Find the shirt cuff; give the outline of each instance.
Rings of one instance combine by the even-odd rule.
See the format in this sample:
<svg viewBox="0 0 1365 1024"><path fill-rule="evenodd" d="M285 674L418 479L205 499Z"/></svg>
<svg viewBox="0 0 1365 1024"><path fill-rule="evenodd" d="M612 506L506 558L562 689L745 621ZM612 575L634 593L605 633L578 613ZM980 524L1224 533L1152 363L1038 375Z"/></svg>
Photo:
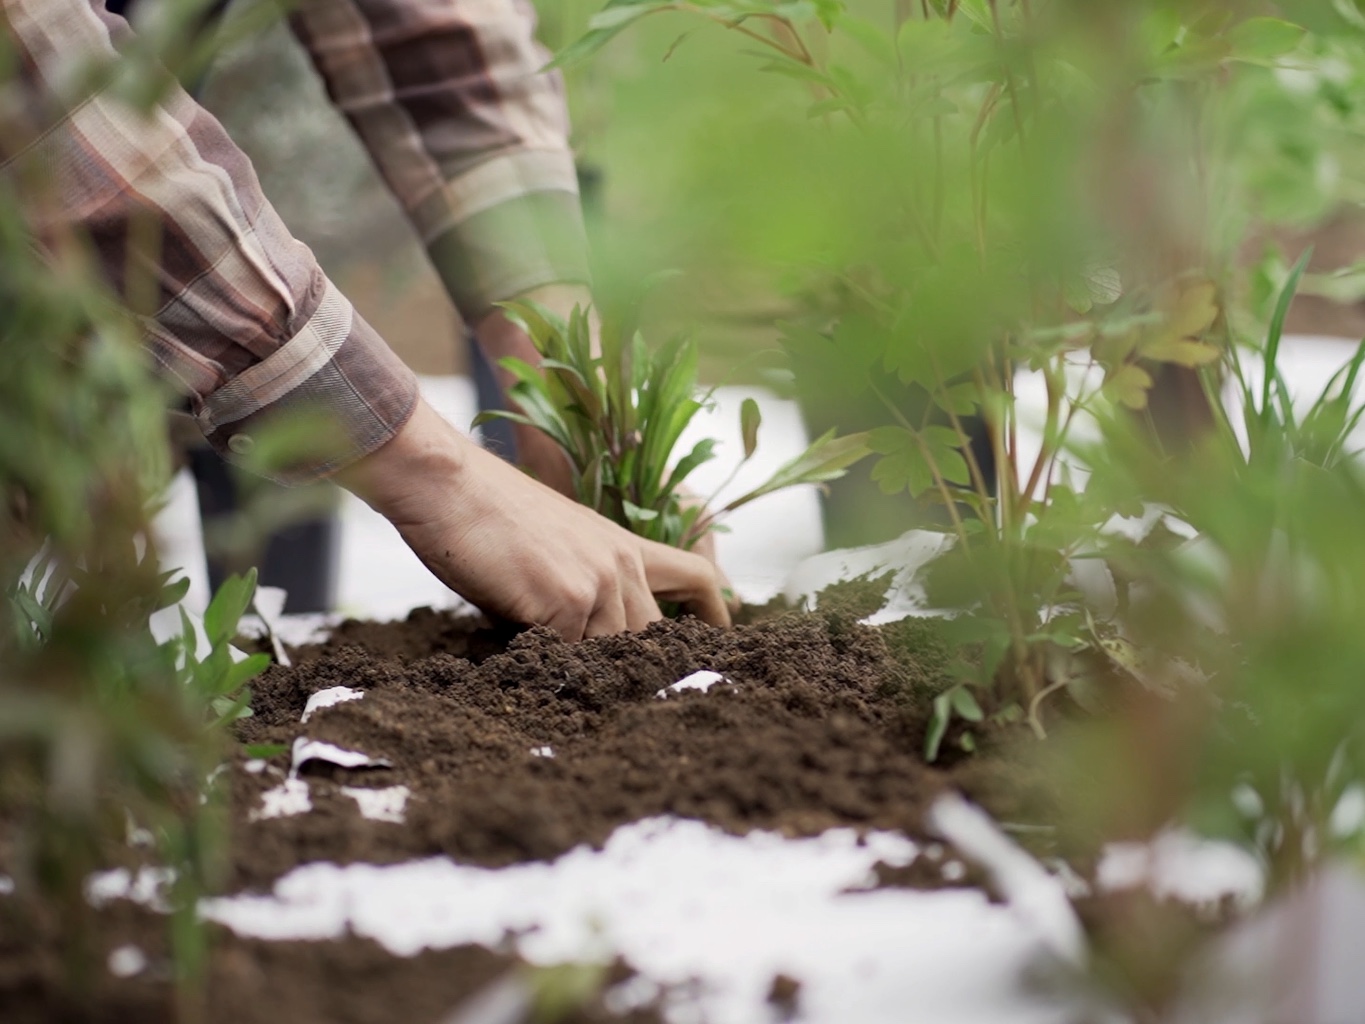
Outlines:
<svg viewBox="0 0 1365 1024"><path fill-rule="evenodd" d="M224 457L285 484L303 484L328 476L380 448L397 434L412 414L418 395L416 377L329 281L320 304L302 329L263 361L255 364L197 403L195 416L208 441Z"/></svg>
<svg viewBox="0 0 1365 1024"><path fill-rule="evenodd" d="M494 157L446 184L444 191L415 212L431 257L465 322L473 326L498 304L541 286L556 283L589 284L588 251L572 155L565 150L526 150Z"/></svg>

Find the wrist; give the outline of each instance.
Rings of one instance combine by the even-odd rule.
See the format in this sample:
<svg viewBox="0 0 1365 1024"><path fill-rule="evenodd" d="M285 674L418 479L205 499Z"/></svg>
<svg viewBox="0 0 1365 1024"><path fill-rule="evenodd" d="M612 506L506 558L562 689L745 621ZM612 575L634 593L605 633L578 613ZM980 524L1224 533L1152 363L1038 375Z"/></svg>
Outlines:
<svg viewBox="0 0 1365 1024"><path fill-rule="evenodd" d="M431 519L427 483L440 480L440 490L449 496L467 476L472 442L453 427L420 397L409 419L391 441L337 475L337 481L396 525Z"/></svg>

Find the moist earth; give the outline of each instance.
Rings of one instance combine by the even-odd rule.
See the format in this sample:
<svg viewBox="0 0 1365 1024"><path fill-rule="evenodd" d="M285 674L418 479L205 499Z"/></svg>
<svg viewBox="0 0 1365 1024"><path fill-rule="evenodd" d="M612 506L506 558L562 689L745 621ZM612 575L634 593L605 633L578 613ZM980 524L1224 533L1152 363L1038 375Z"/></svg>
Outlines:
<svg viewBox="0 0 1365 1024"><path fill-rule="evenodd" d="M618 825L661 814L699 819L739 834L759 827L799 836L847 825L918 832L924 811L946 780L922 760L922 705L906 694L932 685L934 668L893 656L881 632L830 616L788 613L742 629L720 630L693 619L661 622L638 634L567 644L545 628L523 632L477 663L466 655L487 647L486 637L427 612L391 629L383 645L354 646L355 633L344 629L325 647L302 651L295 668L273 668L256 683L255 716L240 726L249 744L286 746L302 735L387 761L389 768L346 770L314 763L305 767L314 809L309 814L252 821L264 791L279 784L289 766L288 753L276 754L262 772L231 772L234 827L232 888L263 887L294 866L312 860L390 862L440 854L487 866L554 857L581 843L602 844ZM340 787L405 785L411 792L403 825L367 821ZM327 708L299 724L309 694L338 685L362 691L366 697ZM716 671L726 680L707 691L668 692L670 685L698 671Z"/></svg>
<svg viewBox="0 0 1365 1024"><path fill-rule="evenodd" d="M198 1002L200 1024L463 1024L457 1013L509 986L528 985L543 991L554 979L532 969L508 953L472 946L423 951L412 957L395 957L374 941L353 936L337 941L299 942L247 940L210 925L211 955ZM165 917L120 900L99 913L92 960L94 968L83 996L74 992L56 933L48 931L35 941L30 929L18 930L0 907L0 1020L7 1024L180 1024L197 1018L177 1011ZM654 1003L616 1013L608 1011L609 991L633 974L620 962L596 979L583 1001L554 1019L560 1024L658 1024L662 1019ZM146 964L132 977L115 977L106 966L135 948Z"/></svg>
<svg viewBox="0 0 1365 1024"><path fill-rule="evenodd" d="M737 834L764 828L798 837L841 826L920 833L925 809L948 784L983 800L1008 772L991 771L992 757L979 755L947 769L924 764L922 753L930 697L947 686L951 651L933 625L917 621L874 630L857 622L880 604L885 581L865 581L822 599L820 615L768 609L743 616L750 624L722 631L691 618L657 623L643 632L568 644L545 628L521 631L423 608L401 623L345 623L324 644L293 650L293 667L274 666L253 683L254 716L238 723L241 747L225 774L232 825L227 891L263 890L292 868L311 861L386 863L437 855L489 866L553 858L580 844L601 845L619 825L661 814L695 818ZM257 942L216 930L207 978L208 1022L444 1021L452 1009L519 965L508 953L468 947L400 959L356 936L333 942ZM160 1021L173 1019L169 968L164 954L165 920L123 902L97 914L96 998L82 1006L65 995L60 941L0 939L0 1020ZM301 735L385 760L388 767L346 770L311 761L304 768L313 810L297 816L260 818L264 793L282 782L290 766L289 746ZM368 820L341 787L401 787L411 790L402 823ZM132 979L112 979L99 958L123 942L151 951L152 967ZM878 872L881 884L925 888L976 881L928 869ZM309 695L339 685L364 692L364 697L322 709L300 723ZM792 1015L800 984L775 978L771 1003L778 1017ZM668 690L673 683L702 670L725 677L707 692ZM604 1020L600 996L569 1020ZM647 1007L626 1020L657 1020L657 1011Z"/></svg>

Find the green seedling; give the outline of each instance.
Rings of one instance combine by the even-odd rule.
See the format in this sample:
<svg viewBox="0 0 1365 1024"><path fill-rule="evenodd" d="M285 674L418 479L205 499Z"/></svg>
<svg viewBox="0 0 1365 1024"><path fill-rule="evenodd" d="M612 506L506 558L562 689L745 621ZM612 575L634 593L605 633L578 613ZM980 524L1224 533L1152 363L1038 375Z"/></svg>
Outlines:
<svg viewBox="0 0 1365 1024"><path fill-rule="evenodd" d="M221 586L204 613L204 628L209 644L209 651L202 659L197 656L196 632L187 614L181 609L182 637L170 642L183 654L182 681L201 704L212 727L223 727L238 719L251 716L251 690L247 684L270 665L270 655L259 653L234 661L231 651L231 641L235 638L240 618L250 603L256 587L257 571L253 568L243 576L230 576Z"/></svg>
<svg viewBox="0 0 1365 1024"><path fill-rule="evenodd" d="M689 550L708 532L719 529L723 516L765 495L790 487L834 481L870 452L865 434L838 437L830 430L759 486L717 508L690 495L684 485L693 471L715 457L716 441L707 437L675 461L675 449L685 429L706 405L710 395L699 395L697 379L698 352L695 343L682 337L652 351L630 323L609 320L603 325L601 355L594 352L589 314L576 307L567 322L535 303L513 303L506 308L523 322L543 358L539 369L514 358L501 364L517 378L509 393L520 410L482 413L475 424L499 417L534 428L555 442L570 462L577 499L642 537ZM741 408L744 464L757 450L761 416L757 402L747 398Z"/></svg>

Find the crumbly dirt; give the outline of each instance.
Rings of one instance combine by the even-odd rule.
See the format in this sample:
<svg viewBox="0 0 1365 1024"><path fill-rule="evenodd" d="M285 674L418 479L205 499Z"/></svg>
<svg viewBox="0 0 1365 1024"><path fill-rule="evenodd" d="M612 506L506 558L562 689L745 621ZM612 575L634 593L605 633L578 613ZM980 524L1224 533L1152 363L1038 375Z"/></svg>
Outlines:
<svg viewBox="0 0 1365 1024"><path fill-rule="evenodd" d="M701 819L738 834L760 827L803 836L845 825L919 832L924 809L948 782L943 772L922 763L923 707L909 697L933 686L940 654L921 666L905 650L893 656L881 632L858 625L852 616L785 614L742 628L721 631L691 619L658 623L641 634L565 644L551 631L535 628L515 636L502 653L470 660L477 632L443 613L422 613L388 628L384 642L355 647L359 627L343 628L329 645L308 651L293 669L273 668L255 684L255 717L241 724L241 738L253 744L290 744L300 734L391 761L391 769L319 770L308 776L314 811L301 816L249 821L263 791L277 784L288 765L283 753L257 774L233 770L233 887L263 887L294 866L312 860L390 862L438 854L489 866L554 857L581 843L601 844L618 825L662 814ZM403 826L364 820L339 786L407 786L412 793ZM298 719L311 692L339 685L365 691L366 697L320 711L303 727ZM705 692L657 693L701 669L719 672L729 681ZM532 753L548 745L553 758Z"/></svg>
<svg viewBox="0 0 1365 1024"><path fill-rule="evenodd" d="M495 986L536 982L533 970L510 954L473 946L424 951L413 957L395 957L375 942L351 936L339 941L283 942L241 939L225 929L209 927L212 951L199 1002L201 1024L428 1024L443 1024ZM92 917L96 945L84 996L75 994L65 972L55 934L33 934L30 928L9 927L0 907L0 1020L12 1024L182 1024L187 1016L177 1012L165 918L121 900ZM662 1019L653 1005L615 1016L605 1010L603 994L633 973L619 962L585 990L586 1001L557 1020L563 1024L600 1024L607 1021L654 1024ZM131 947L145 957L145 965L131 977L117 977L110 971L111 953Z"/></svg>
<svg viewBox="0 0 1365 1024"><path fill-rule="evenodd" d="M931 622L870 629L857 621L878 605L886 583L872 579L822 598L819 614L785 611L778 605L744 614L745 625L721 631L691 619L660 622L641 633L568 644L546 629L519 630L423 609L402 623L344 623L328 643L295 650L293 668L274 666L253 683L255 715L237 725L242 744L286 748L302 735L388 760L390 767L360 770L305 766L313 810L300 816L253 820L266 790L279 784L290 766L287 752L270 755L262 768L242 746L225 772L232 823L226 890L263 889L297 865L313 861L388 863L441 854L490 867L553 858L582 843L601 845L617 826L660 814L699 819L740 835L756 828L809 836L835 826L894 829L919 837L926 808L950 784L988 805L1009 807L1019 773L985 735L982 754L946 768L924 764L922 753L931 697L949 684L948 665L956 656ZM398 959L365 939L317 943L250 941L217 930L208 976L206 1024L435 1021L519 964L505 951L463 948ZM101 912L92 924L97 980L87 1002L74 1002L63 974L60 935L22 937L3 920L18 901L0 899L0 1021L151 1022L174 1020L164 920L122 904ZM411 790L403 824L367 820L342 786L398 786ZM132 979L114 979L103 966L109 950L130 942L149 953L150 967ZM887 868L879 875L881 885L930 888L975 882L927 869L908 873ZM365 698L331 706L300 722L309 695L337 685L362 690ZM796 1014L801 993L794 979L776 979L771 997L775 1020ZM657 693L703 669L726 677L708 692ZM607 1020L599 997L569 1021ZM652 1007L622 1020L656 1021Z"/></svg>

